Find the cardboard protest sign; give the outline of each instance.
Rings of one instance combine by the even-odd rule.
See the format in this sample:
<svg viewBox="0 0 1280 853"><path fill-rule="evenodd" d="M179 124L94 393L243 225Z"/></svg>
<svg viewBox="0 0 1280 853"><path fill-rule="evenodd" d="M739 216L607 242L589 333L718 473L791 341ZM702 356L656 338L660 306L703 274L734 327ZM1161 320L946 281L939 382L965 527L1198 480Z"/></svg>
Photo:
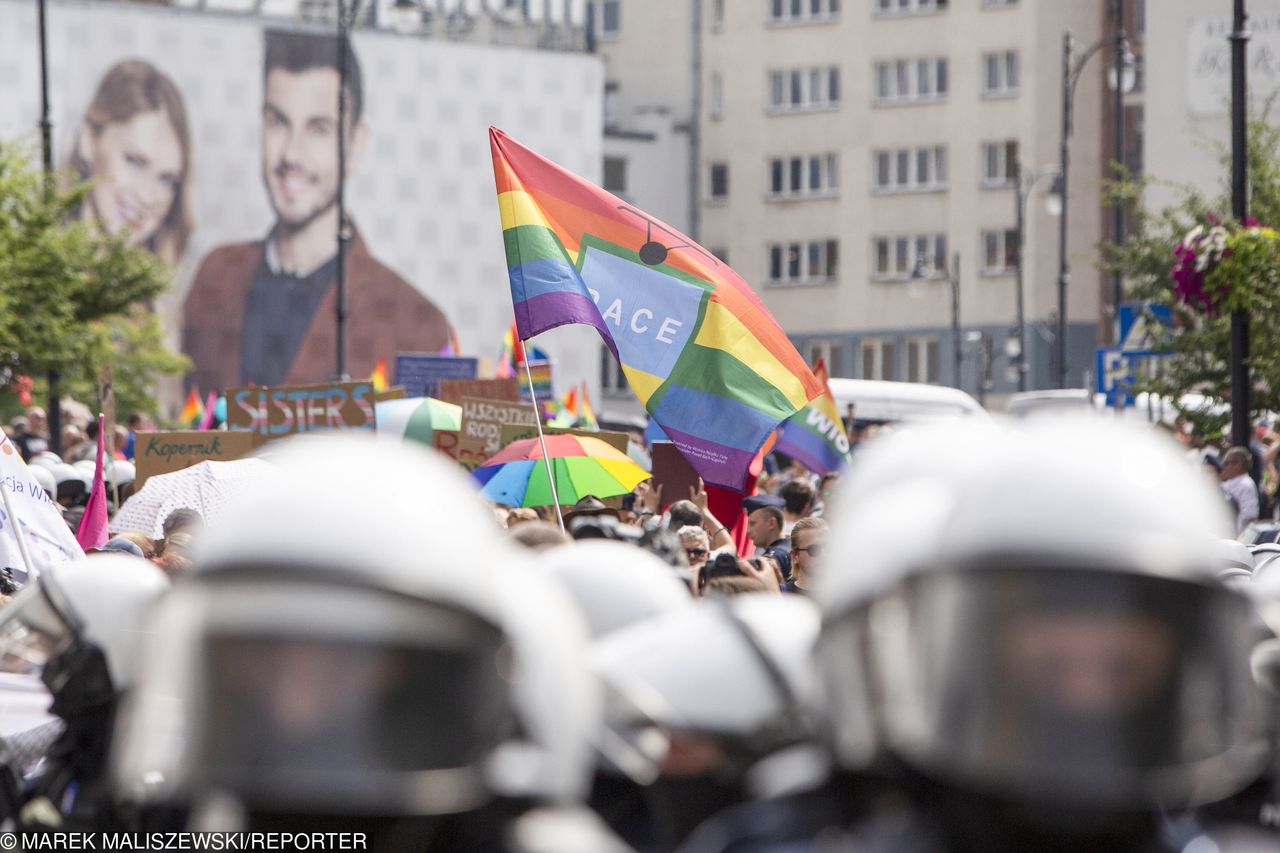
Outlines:
<svg viewBox="0 0 1280 853"><path fill-rule="evenodd" d="M433 445L434 449L457 461L458 457L458 447L460 440L460 430L433 430Z"/></svg>
<svg viewBox="0 0 1280 853"><path fill-rule="evenodd" d="M55 504L24 463L18 450L4 433L0 431L0 488L8 492L7 503L12 510L12 517L0 502L0 566L14 569L14 580L25 583L29 579L16 536L15 526L20 526L36 573L51 566L83 558L83 552Z"/></svg>
<svg viewBox="0 0 1280 853"><path fill-rule="evenodd" d="M397 353L395 365L395 384L404 386L408 397L438 396L438 385L441 380L472 380L478 376L478 360L473 357L444 356L413 353Z"/></svg>
<svg viewBox="0 0 1280 853"><path fill-rule="evenodd" d="M231 389L227 394L228 425L230 429L247 431L253 435L257 444L296 433L324 430L374 430L376 423L375 409L376 393L370 380L297 386L259 387Z"/></svg>
<svg viewBox="0 0 1280 853"><path fill-rule="evenodd" d="M461 404L463 408L457 458L460 463L472 470L502 448L501 433L502 427L507 424L519 424L536 428L537 416L532 406L523 403L467 397L463 397Z"/></svg>
<svg viewBox="0 0 1280 853"><path fill-rule="evenodd" d="M665 506L682 499L689 499L691 488L696 489L699 484L699 478L697 473L679 450L674 443L667 441L657 441L652 444L651 451L653 483L655 489L661 487L661 502Z"/></svg>
<svg viewBox="0 0 1280 853"><path fill-rule="evenodd" d="M584 437L598 438L624 454L628 452L628 437L626 433L611 431L589 431L576 428L555 427L544 425L543 429L544 435L566 434ZM536 425L507 424L502 427L501 434L501 446L505 447L514 441L530 438L536 438L538 434Z"/></svg>
<svg viewBox="0 0 1280 853"><path fill-rule="evenodd" d="M136 474L133 491L138 492L149 477L183 469L204 461L229 461L248 455L259 443L251 432L243 431L165 431L161 432L137 432L135 443L135 458Z"/></svg>
<svg viewBox="0 0 1280 853"><path fill-rule="evenodd" d="M518 383L515 378L499 379L441 380L438 385L437 398L461 406L463 398L468 397L514 402L520 402Z"/></svg>

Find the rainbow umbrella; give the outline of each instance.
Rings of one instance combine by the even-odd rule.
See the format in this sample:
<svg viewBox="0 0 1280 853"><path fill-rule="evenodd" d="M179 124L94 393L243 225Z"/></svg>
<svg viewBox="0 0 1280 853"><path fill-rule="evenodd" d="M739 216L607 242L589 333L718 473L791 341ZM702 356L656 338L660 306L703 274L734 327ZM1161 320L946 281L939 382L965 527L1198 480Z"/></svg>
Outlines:
<svg viewBox="0 0 1280 853"><path fill-rule="evenodd" d="M545 440L560 504L569 506L588 494L603 498L627 493L650 475L627 456L600 439L570 435L548 435ZM483 485L482 494L493 502L509 506L544 506L554 503L548 481L547 470L538 438L515 441L493 456L473 472L475 479Z"/></svg>
<svg viewBox="0 0 1280 853"><path fill-rule="evenodd" d="M375 407L378 437L394 440L414 440L433 447L435 430L460 430L461 407L430 397L396 399L378 402Z"/></svg>

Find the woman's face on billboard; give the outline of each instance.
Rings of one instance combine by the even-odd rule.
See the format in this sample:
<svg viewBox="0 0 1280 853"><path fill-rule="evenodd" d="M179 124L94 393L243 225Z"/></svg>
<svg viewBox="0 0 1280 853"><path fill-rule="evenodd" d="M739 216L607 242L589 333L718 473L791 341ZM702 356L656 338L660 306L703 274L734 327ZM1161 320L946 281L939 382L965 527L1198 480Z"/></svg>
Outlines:
<svg viewBox="0 0 1280 853"><path fill-rule="evenodd" d="M87 127L81 135L85 149L80 153L90 166L90 177L93 182L90 199L98 220L107 232L114 235L126 235L130 244L141 244L153 236L172 206L182 180L183 158L179 139L167 115L158 109L139 113L124 121L105 124L98 133Z"/></svg>

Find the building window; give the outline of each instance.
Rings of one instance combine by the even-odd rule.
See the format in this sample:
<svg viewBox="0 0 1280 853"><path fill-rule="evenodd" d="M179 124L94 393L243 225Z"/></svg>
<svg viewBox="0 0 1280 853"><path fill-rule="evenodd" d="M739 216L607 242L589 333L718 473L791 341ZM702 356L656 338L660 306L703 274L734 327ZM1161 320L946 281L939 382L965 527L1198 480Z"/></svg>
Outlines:
<svg viewBox="0 0 1280 853"><path fill-rule="evenodd" d="M720 247L711 249L712 254L721 262L727 265L729 262L729 252L727 248L723 247Z"/></svg>
<svg viewBox="0 0 1280 853"><path fill-rule="evenodd" d="M617 127L621 120L621 108L619 83L608 81L605 85L603 100L604 122L605 127Z"/></svg>
<svg viewBox="0 0 1280 853"><path fill-rule="evenodd" d="M838 154L822 154L805 157L773 158L769 164L769 174L770 200L776 201L834 197L838 192Z"/></svg>
<svg viewBox="0 0 1280 853"><path fill-rule="evenodd" d="M844 376L843 345L839 340L811 340L808 345L809 359L809 365L815 365L820 358L825 362L829 376L837 377Z"/></svg>
<svg viewBox="0 0 1280 853"><path fill-rule="evenodd" d="M1012 271L1016 268L1017 234L1012 228L1003 230L986 230L982 231L983 251L983 264L982 273L988 275L1002 275Z"/></svg>
<svg viewBox="0 0 1280 853"><path fill-rule="evenodd" d="M712 74L710 80L710 105L709 103L710 116L714 119L720 119L723 115L724 102L723 87L723 78L721 74L717 72Z"/></svg>
<svg viewBox="0 0 1280 853"><path fill-rule="evenodd" d="M838 241L830 239L774 244L769 247L769 277L771 285L783 285L826 284L835 280L838 274Z"/></svg>
<svg viewBox="0 0 1280 853"><path fill-rule="evenodd" d="M714 163L710 165L709 184L709 198L714 201L722 201L728 198L729 190L729 168L727 163Z"/></svg>
<svg viewBox="0 0 1280 853"><path fill-rule="evenodd" d="M726 0L713 0L712 9L712 17L711 26L712 32L719 32L723 31L724 21Z"/></svg>
<svg viewBox="0 0 1280 853"><path fill-rule="evenodd" d="M840 95L839 66L823 66L804 69L773 70L769 72L769 111L774 112L785 112L832 109L838 106Z"/></svg>
<svg viewBox="0 0 1280 853"><path fill-rule="evenodd" d="M930 275L937 275L939 270L945 269L947 250L946 234L920 234L874 237L873 242L873 280L900 281L910 278L918 262L925 264Z"/></svg>
<svg viewBox="0 0 1280 853"><path fill-rule="evenodd" d="M893 341L880 339L865 339L859 344L861 378L872 380L892 380L896 378L896 348Z"/></svg>
<svg viewBox="0 0 1280 853"><path fill-rule="evenodd" d="M629 394L628 385L620 363L614 357L607 347L601 345L600 350L601 359L600 364L601 388L602 396L625 396Z"/></svg>
<svg viewBox="0 0 1280 853"><path fill-rule="evenodd" d="M602 39L617 39L620 34L620 10L621 0L601 0L601 24L600 35Z"/></svg>
<svg viewBox="0 0 1280 853"><path fill-rule="evenodd" d="M983 59L984 76L983 81L983 97L1009 97L1017 94L1019 83L1019 64L1017 51L1005 51L994 53L984 54Z"/></svg>
<svg viewBox="0 0 1280 853"><path fill-rule="evenodd" d="M768 8L769 12L768 23L773 24L795 24L828 22L838 19L840 10L840 0L769 0Z"/></svg>
<svg viewBox="0 0 1280 853"><path fill-rule="evenodd" d="M1018 5L1019 0L982 0L982 8L1008 8Z"/></svg>
<svg viewBox="0 0 1280 853"><path fill-rule="evenodd" d="M933 383L937 382L940 372L939 341L932 337L913 337L906 340L907 370L907 381L916 382Z"/></svg>
<svg viewBox="0 0 1280 853"><path fill-rule="evenodd" d="M1017 140L1003 140L1005 141L983 143L982 187L1008 187L1016 181L1015 170L1019 149Z"/></svg>
<svg viewBox="0 0 1280 853"><path fill-rule="evenodd" d="M874 17L893 17L911 15L928 14L946 10L948 6L948 0L872 0Z"/></svg>
<svg viewBox="0 0 1280 853"><path fill-rule="evenodd" d="M946 188L947 182L946 150L944 146L931 146L914 149L883 150L873 152L874 192L883 194L894 193L939 191Z"/></svg>
<svg viewBox="0 0 1280 853"><path fill-rule="evenodd" d="M943 57L930 59L885 61L875 63L874 76L876 87L873 101L876 106L920 103L934 103L946 99L949 82L948 61Z"/></svg>
<svg viewBox="0 0 1280 853"><path fill-rule="evenodd" d="M623 157L605 156L603 167L603 185L606 190L617 195L627 192L627 160Z"/></svg>

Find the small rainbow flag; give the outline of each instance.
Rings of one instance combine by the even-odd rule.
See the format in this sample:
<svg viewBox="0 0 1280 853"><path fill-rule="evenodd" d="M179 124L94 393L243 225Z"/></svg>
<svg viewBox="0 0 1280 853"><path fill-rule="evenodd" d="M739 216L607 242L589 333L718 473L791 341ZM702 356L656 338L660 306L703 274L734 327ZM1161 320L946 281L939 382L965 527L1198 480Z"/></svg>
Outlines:
<svg viewBox="0 0 1280 853"><path fill-rule="evenodd" d="M829 388L828 373L824 360L820 357L815 364L813 371L823 388L823 393L783 425L776 446L777 450L798 460L812 471L822 474L837 470L850 462L850 444L834 398Z"/></svg>
<svg viewBox="0 0 1280 853"><path fill-rule="evenodd" d="M680 232L516 143L497 128L490 128L490 140L518 337L523 340L564 324L595 326L621 365L633 392L706 482L741 490L747 478L748 466L771 432L823 391L815 377L754 292L732 269Z"/></svg>
<svg viewBox="0 0 1280 853"><path fill-rule="evenodd" d="M194 426L198 424L204 412L198 389L192 388L188 395L183 408L179 416L179 422L185 426Z"/></svg>
<svg viewBox="0 0 1280 853"><path fill-rule="evenodd" d="M370 380L373 386L373 390L376 392L386 391L389 386L387 378L387 360L385 356L380 356L371 375Z"/></svg>

